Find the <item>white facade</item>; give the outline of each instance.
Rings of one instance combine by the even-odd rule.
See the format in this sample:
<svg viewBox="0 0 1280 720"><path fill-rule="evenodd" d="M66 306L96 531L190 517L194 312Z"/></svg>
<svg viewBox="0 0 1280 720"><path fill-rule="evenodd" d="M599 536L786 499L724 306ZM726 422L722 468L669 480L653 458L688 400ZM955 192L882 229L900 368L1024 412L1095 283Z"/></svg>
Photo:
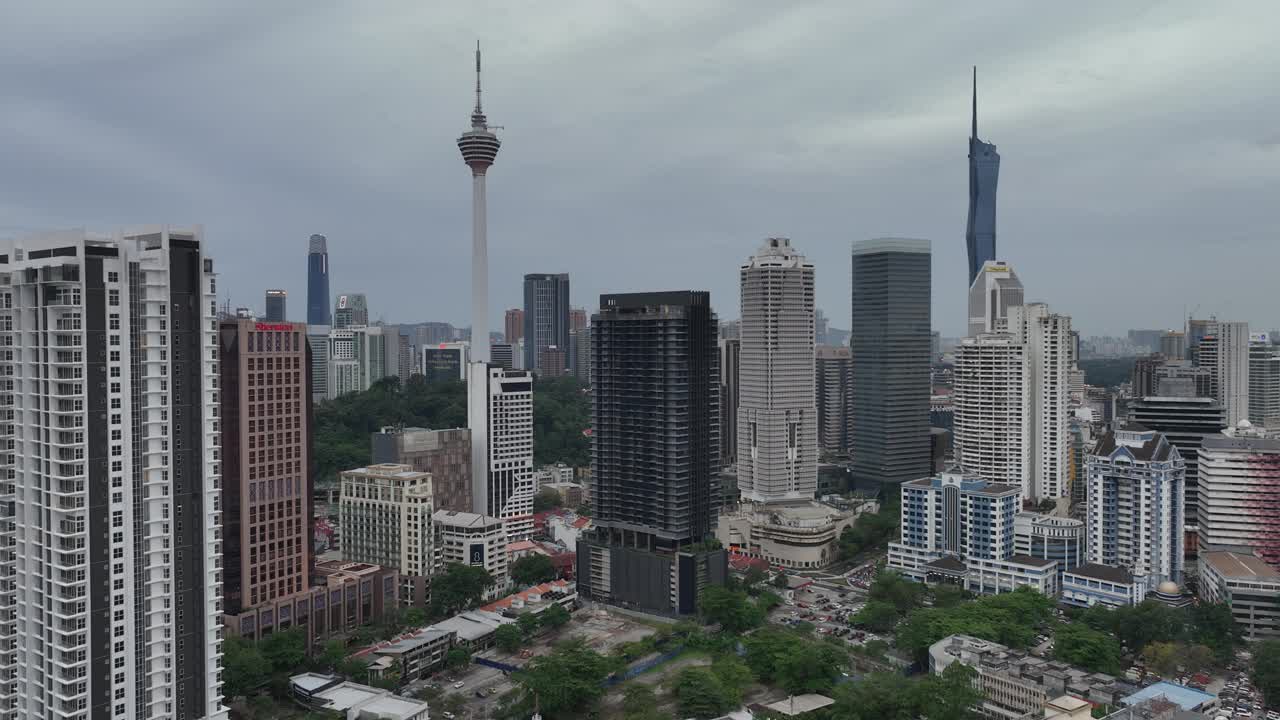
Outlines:
<svg viewBox="0 0 1280 720"><path fill-rule="evenodd" d="M1185 522L1184 497L1185 465L1177 449L1162 434L1143 427L1131 425L1104 435L1088 459L1088 499L1087 514L1090 563L1124 568L1147 588L1154 588L1167 581L1182 583Z"/></svg>
<svg viewBox="0 0 1280 720"><path fill-rule="evenodd" d="M455 564L483 567L494 578L494 583L485 593L486 600L504 597L509 587L507 544L510 540L503 520L479 514L441 510L434 513L433 520L439 567Z"/></svg>
<svg viewBox="0 0 1280 720"><path fill-rule="evenodd" d="M1209 322L1207 334L1200 340L1197 364L1209 370L1211 387L1215 398L1225 410L1228 424L1232 425L1250 417L1250 381L1249 330L1247 322L1228 322L1215 320Z"/></svg>
<svg viewBox="0 0 1280 720"><path fill-rule="evenodd" d="M537 491L533 460L533 411L532 376L526 371L507 370L484 363L469 363L468 367L468 425L472 434L473 512L502 519L512 541L527 539L533 532L533 498Z"/></svg>
<svg viewBox="0 0 1280 720"><path fill-rule="evenodd" d="M1270 428L1280 428L1280 349L1270 343L1271 338L1265 333L1253 333L1250 340L1249 381L1248 385L1249 399L1249 418L1254 425Z"/></svg>
<svg viewBox="0 0 1280 720"><path fill-rule="evenodd" d="M973 474L948 471L934 477L903 483L901 487L901 541L889 545L888 566L914 578L923 579L924 571L922 564L946 556L958 557L963 563L975 559L1005 559L1014 554L1014 518L1019 506L1020 486L990 483Z"/></svg>
<svg viewBox="0 0 1280 720"><path fill-rule="evenodd" d="M1048 306L1039 302L1008 310L1011 330L1020 334L1026 349L1026 370L1024 378L1028 400L1030 423L1030 484L1027 496L1036 499L1065 497L1068 489L1069 439L1067 421L1069 410L1070 371L1074 368L1071 317L1050 312Z"/></svg>
<svg viewBox="0 0 1280 720"><path fill-rule="evenodd" d="M332 399L351 392L364 392L385 375L385 352L383 328L379 326L353 326L330 330L328 340L327 397Z"/></svg>
<svg viewBox="0 0 1280 720"><path fill-rule="evenodd" d="M1276 493L1280 484L1280 440L1269 436L1245 420L1219 434L1204 437L1198 455L1198 529L1200 550L1251 549L1271 564L1280 565L1280 535L1275 531L1280 525L1280 496Z"/></svg>
<svg viewBox="0 0 1280 720"><path fill-rule="evenodd" d="M741 304L738 408L737 413L737 454L738 484L743 498L755 502L811 500L817 489L817 412L815 392L815 350L814 267L803 257L796 253L785 238L770 238L740 270Z"/></svg>
<svg viewBox="0 0 1280 720"><path fill-rule="evenodd" d="M0 434L7 450L0 459L4 479L0 487L0 630L0 718L226 718L221 692L222 589L216 295L212 261L202 255L202 230L156 227L106 238L71 231L0 245Z"/></svg>
<svg viewBox="0 0 1280 720"><path fill-rule="evenodd" d="M966 338L955 349L952 399L954 411L953 437L954 457L965 470L990 481L1021 486L1025 497L1030 497L1031 489L1026 483L1031 462L1030 395L1027 391L1025 347L1016 337L1006 334L986 334L973 338Z"/></svg>
<svg viewBox="0 0 1280 720"><path fill-rule="evenodd" d="M430 473L414 471L411 466L387 463L341 472L339 510L343 559L398 569L402 577L426 577L432 574L436 562L432 521L434 510L432 477Z"/></svg>
<svg viewBox="0 0 1280 720"><path fill-rule="evenodd" d="M331 328L327 326L307 326L307 340L311 353L311 390L313 402L329 399L329 335Z"/></svg>
<svg viewBox="0 0 1280 720"><path fill-rule="evenodd" d="M1024 289L1012 267L1001 261L987 261L972 283L969 294L969 319L968 332L969 336L975 336L985 333L1007 332L1008 311L1012 307L1024 305Z"/></svg>

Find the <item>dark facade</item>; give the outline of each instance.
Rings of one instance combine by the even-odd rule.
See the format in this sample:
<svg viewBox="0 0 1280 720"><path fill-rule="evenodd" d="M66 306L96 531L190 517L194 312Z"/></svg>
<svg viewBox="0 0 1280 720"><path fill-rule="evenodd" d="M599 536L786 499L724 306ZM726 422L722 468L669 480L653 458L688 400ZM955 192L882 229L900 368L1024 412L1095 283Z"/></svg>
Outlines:
<svg viewBox="0 0 1280 720"><path fill-rule="evenodd" d="M720 401L720 466L725 467L736 464L737 444L737 418L739 402L739 375L741 348L741 338L719 340L721 378L720 389L721 394Z"/></svg>
<svg viewBox="0 0 1280 720"><path fill-rule="evenodd" d="M287 317L287 292L282 289L271 289L266 291L265 296L265 321L270 322L285 322Z"/></svg>
<svg viewBox="0 0 1280 720"><path fill-rule="evenodd" d="M713 541L714 524L721 501L719 484L720 456L719 358L716 317L710 306L709 293L697 291L602 295L599 314L593 319L593 427L592 496L595 531L578 543L579 590L586 598L661 614L687 614L695 611L698 591L709 583L724 583L727 556Z"/></svg>
<svg viewBox="0 0 1280 720"><path fill-rule="evenodd" d="M1165 363L1165 358L1158 353L1136 358L1131 376L1132 396L1139 397L1153 396L1157 394L1157 388L1158 372Z"/></svg>
<svg viewBox="0 0 1280 720"><path fill-rule="evenodd" d="M416 471L432 473L434 509L466 512L472 511L472 475L470 430L464 428L433 430L418 428L388 428L372 434L372 463L377 464L391 463L409 465Z"/></svg>
<svg viewBox="0 0 1280 720"><path fill-rule="evenodd" d="M538 370L541 352L549 346L568 349L570 345L570 283L568 274L527 274L524 278L524 370Z"/></svg>
<svg viewBox="0 0 1280 720"><path fill-rule="evenodd" d="M996 197L1000 160L995 145L981 141L977 136L976 67L974 73L972 128L969 143L969 196L966 240L969 268L967 287L971 286L986 261L997 259L996 246Z"/></svg>
<svg viewBox="0 0 1280 720"><path fill-rule="evenodd" d="M318 326L331 326L330 292L329 285L329 264L327 250L327 240L324 235L315 234L310 237L308 259L307 320L307 325Z"/></svg>
<svg viewBox="0 0 1280 720"><path fill-rule="evenodd" d="M847 347L817 347L815 362L818 423L818 444L821 452L831 454L848 454L851 442L851 430L850 415L852 403L852 358Z"/></svg>
<svg viewBox="0 0 1280 720"><path fill-rule="evenodd" d="M1227 426L1225 411L1214 399L1207 397L1147 397L1131 400L1128 409L1128 421L1143 426L1163 434L1171 445L1177 448L1183 460L1185 469L1185 518L1188 525L1197 523L1198 491L1198 453L1204 438L1218 434Z"/></svg>
<svg viewBox="0 0 1280 720"><path fill-rule="evenodd" d="M928 241L888 238L855 243L852 256L852 323L850 345L852 357L852 470L854 483L898 483L930 476L930 328L931 256Z"/></svg>

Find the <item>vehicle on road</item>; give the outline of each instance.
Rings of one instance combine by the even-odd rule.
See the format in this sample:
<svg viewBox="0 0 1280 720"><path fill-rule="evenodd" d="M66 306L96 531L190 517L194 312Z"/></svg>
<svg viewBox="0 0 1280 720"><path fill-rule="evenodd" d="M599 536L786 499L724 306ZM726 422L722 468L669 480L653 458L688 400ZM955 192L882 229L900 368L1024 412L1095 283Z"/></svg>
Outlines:
<svg viewBox="0 0 1280 720"><path fill-rule="evenodd" d="M461 681L456 681L458 682L453 683L452 687L455 689L459 689L463 687L464 687L465 683Z"/></svg>

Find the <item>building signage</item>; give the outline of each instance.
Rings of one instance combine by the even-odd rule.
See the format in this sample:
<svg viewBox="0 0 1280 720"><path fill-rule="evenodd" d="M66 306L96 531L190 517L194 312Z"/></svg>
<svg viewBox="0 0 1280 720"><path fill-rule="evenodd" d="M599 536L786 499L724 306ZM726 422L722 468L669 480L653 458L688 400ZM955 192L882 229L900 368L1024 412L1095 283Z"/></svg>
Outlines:
<svg viewBox="0 0 1280 720"><path fill-rule="evenodd" d="M263 323L260 322L255 324L255 331L289 331L293 330L293 324Z"/></svg>

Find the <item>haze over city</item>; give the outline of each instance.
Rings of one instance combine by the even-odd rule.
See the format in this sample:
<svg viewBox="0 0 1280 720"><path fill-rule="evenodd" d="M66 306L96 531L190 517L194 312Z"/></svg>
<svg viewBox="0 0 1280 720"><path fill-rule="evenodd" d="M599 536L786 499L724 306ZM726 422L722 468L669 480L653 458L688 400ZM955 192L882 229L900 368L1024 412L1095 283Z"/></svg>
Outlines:
<svg viewBox="0 0 1280 720"><path fill-rule="evenodd" d="M999 257L1015 264L1031 299L1050 299L1085 334L1122 334L1127 327L1180 326L1183 308L1272 327L1270 270L1277 260L1280 136L1271 122L1280 108L1270 88L1280 60L1270 49L1280 10L1266 3L1082 3L1056 7L1007 2L958 7L928 3L563 3L535 9L518 4L204 3L70 3L11 6L0 29L0 92L6 99L0 118L0 236L64 227L106 228L160 220L203 223L221 275L220 298L258 308L264 287L288 288L295 311L304 307L306 238L313 232L329 236L333 293L366 292L373 318L467 322L470 197L453 138L466 127L472 99L471 49L478 37L485 49L485 109L504 142L489 183L490 328L500 328L503 309L519 306L523 272L568 272L574 277L573 304L594 309L599 292L705 287L722 317L737 316L737 266L769 235L787 236L816 266L817 303L837 327L849 327L849 242L883 234L932 240L934 328L963 335L964 239L971 65L978 65L979 135L1000 150Z"/></svg>

